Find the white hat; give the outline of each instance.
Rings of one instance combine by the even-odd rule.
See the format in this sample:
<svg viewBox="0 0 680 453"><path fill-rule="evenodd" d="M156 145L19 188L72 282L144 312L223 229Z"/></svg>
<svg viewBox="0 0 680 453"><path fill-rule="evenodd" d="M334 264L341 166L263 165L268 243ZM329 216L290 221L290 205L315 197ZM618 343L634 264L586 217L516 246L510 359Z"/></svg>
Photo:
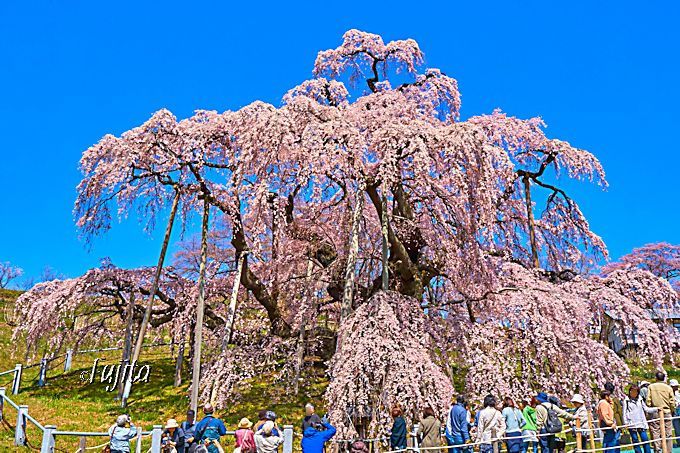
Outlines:
<svg viewBox="0 0 680 453"><path fill-rule="evenodd" d="M178 428L179 426L176 420L174 419L169 419L165 427L167 429L174 428Z"/></svg>
<svg viewBox="0 0 680 453"><path fill-rule="evenodd" d="M650 384L650 382L644 380L640 382L640 387L649 386Z"/></svg>
<svg viewBox="0 0 680 453"><path fill-rule="evenodd" d="M572 404L573 403L577 403L584 404L585 402L583 396L577 393L576 394L575 393L571 399Z"/></svg>
<svg viewBox="0 0 680 453"><path fill-rule="evenodd" d="M680 386L679 381L675 379L671 379L669 382L669 385L672 387L676 386Z"/></svg>

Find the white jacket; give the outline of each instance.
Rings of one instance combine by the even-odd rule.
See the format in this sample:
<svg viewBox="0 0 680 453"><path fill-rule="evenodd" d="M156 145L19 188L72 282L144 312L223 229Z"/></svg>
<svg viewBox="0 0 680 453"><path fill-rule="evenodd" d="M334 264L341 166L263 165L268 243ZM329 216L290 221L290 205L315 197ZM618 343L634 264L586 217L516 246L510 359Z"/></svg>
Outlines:
<svg viewBox="0 0 680 453"><path fill-rule="evenodd" d="M490 443L491 441L504 436L506 427L504 417L500 411L492 407L486 407L479 414L476 439L477 442L486 443Z"/></svg>
<svg viewBox="0 0 680 453"><path fill-rule="evenodd" d="M658 413L658 408L649 408L642 398L639 397L635 400L628 398L623 401L623 419L624 425L626 425L628 429L648 429L648 423L646 415L653 415Z"/></svg>
<svg viewBox="0 0 680 453"><path fill-rule="evenodd" d="M261 430L260 430L255 433L254 438L256 446L257 453L277 453L279 445L283 444L284 440L283 436L275 436L273 435L265 436Z"/></svg>

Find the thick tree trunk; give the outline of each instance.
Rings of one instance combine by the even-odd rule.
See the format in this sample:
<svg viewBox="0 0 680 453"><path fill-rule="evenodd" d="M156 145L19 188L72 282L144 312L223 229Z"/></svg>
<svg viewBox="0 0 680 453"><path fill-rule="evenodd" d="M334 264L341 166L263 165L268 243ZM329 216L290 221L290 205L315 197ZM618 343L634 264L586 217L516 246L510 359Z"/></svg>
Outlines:
<svg viewBox="0 0 680 453"><path fill-rule="evenodd" d="M304 313L300 323L299 334L296 353L296 359L294 371L294 394L298 396L299 390L299 386L304 360L304 355L306 347L306 333L307 319L316 312L316 299L311 288L311 279L313 267L313 262L310 258L307 265L306 278L305 297L312 297L312 305L310 309L310 313Z"/></svg>
<svg viewBox="0 0 680 453"><path fill-rule="evenodd" d="M131 363L138 361L151 315L154 299L158 290L161 273L171 235L172 229L180 198L180 192L176 189L168 221L160 254L157 265L151 292L149 299L138 334L133 355L132 356Z"/></svg>
<svg viewBox="0 0 680 453"><path fill-rule="evenodd" d="M227 346L231 341L233 333L233 327L239 289L240 288L241 278L244 262L247 258L247 252L243 252L238 257L237 262L236 275L235 273L231 297L228 309L227 320L224 333L222 345L222 350L226 350Z"/></svg>
<svg viewBox="0 0 680 453"><path fill-rule="evenodd" d="M198 297L196 313L196 323L194 343L194 350L192 378L191 405L191 410L197 411L200 376L201 359L202 331L205 305L205 278L207 259L207 238L208 232L209 210L210 206L207 197L204 201L201 236L201 252L198 282Z"/></svg>
<svg viewBox="0 0 680 453"><path fill-rule="evenodd" d="M134 291L130 293L126 318L126 324L124 344L121 363L121 372L126 371L125 365L129 363L132 350L134 318L134 305L135 295ZM121 376L119 381L117 399L120 400L123 396L125 384L126 376Z"/></svg>
<svg viewBox="0 0 680 453"><path fill-rule="evenodd" d="M533 209L531 197L531 184L530 179L524 175L523 180L525 191L525 200L527 213L528 225L531 249L531 263L534 268L539 268L539 263L534 220Z"/></svg>
<svg viewBox="0 0 680 453"><path fill-rule="evenodd" d="M363 180L359 185L356 196L356 200L352 217L352 222L350 239L348 255L345 274L345 283L341 308L341 312L340 325L345 319L351 313L356 275L356 266L359 243L360 225L362 216L364 200L364 193L366 189L366 185Z"/></svg>

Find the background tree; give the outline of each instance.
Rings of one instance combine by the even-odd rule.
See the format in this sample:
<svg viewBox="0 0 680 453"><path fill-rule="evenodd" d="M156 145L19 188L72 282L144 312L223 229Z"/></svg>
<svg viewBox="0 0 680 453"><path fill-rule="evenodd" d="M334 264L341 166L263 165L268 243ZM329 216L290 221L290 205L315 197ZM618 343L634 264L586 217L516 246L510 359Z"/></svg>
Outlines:
<svg viewBox="0 0 680 453"><path fill-rule="evenodd" d="M14 266L8 262L2 262L0 265L0 288L6 288L11 281L23 275L23 271L20 267Z"/></svg>
<svg viewBox="0 0 680 453"><path fill-rule="evenodd" d="M663 242L657 243L647 244L639 248L635 248L631 253L623 256L617 261L604 266L602 271L606 275L620 269L626 269L637 268L646 270L659 277L668 280L675 290L680 292L680 246Z"/></svg>

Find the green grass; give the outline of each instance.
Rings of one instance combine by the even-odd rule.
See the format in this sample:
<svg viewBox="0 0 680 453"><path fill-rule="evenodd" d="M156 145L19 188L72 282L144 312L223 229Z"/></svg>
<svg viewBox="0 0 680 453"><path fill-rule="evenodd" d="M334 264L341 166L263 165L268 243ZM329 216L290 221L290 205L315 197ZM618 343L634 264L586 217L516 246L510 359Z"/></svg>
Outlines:
<svg viewBox="0 0 680 453"><path fill-rule="evenodd" d="M127 409L123 410L115 399L116 392L106 392L104 383L99 382L99 372L92 384L80 378L83 373L88 375L95 358L100 357L99 371L103 364L112 364L120 361L120 351L109 351L101 353L78 354L74 358L72 370L64 374L62 363L55 363L56 367L48 372L46 388L37 387L38 367L25 370L19 395L9 397L18 404L29 405L29 414L44 425L49 424L56 425L59 430L76 431L106 431L118 414L125 412L130 414L134 423L149 431L154 424L163 424L170 418L184 420L189 403L188 397L189 363L185 362L186 367L183 372L184 385L173 388L173 380L175 363L171 356L169 346L145 349L140 362L151 366L149 382L136 384L133 388ZM216 414L222 418L229 429L233 429L243 416L255 420L259 410L266 408L273 410L278 414L280 424L292 424L297 426L304 413L304 404L312 400L320 405L328 381L322 369L310 367L305 372L298 397L294 395L288 383L276 379L274 373L264 373L253 379L241 391L238 404L231 405ZM0 372L14 368L14 364L23 362L24 348L22 342L17 348L11 343L12 329L3 315L0 322ZM14 431L7 424L13 428L16 421L16 411L12 407L5 406L5 421L0 427L0 451L29 451L13 446ZM74 437L57 437L57 450L72 452L78 447L78 439ZM10 308L20 292L0 290L0 311ZM40 446L41 432L29 423L27 436L32 446ZM0 376L0 386L11 387L12 375ZM105 442L105 438L90 438L87 446L94 446ZM146 438L143 452L149 446Z"/></svg>

